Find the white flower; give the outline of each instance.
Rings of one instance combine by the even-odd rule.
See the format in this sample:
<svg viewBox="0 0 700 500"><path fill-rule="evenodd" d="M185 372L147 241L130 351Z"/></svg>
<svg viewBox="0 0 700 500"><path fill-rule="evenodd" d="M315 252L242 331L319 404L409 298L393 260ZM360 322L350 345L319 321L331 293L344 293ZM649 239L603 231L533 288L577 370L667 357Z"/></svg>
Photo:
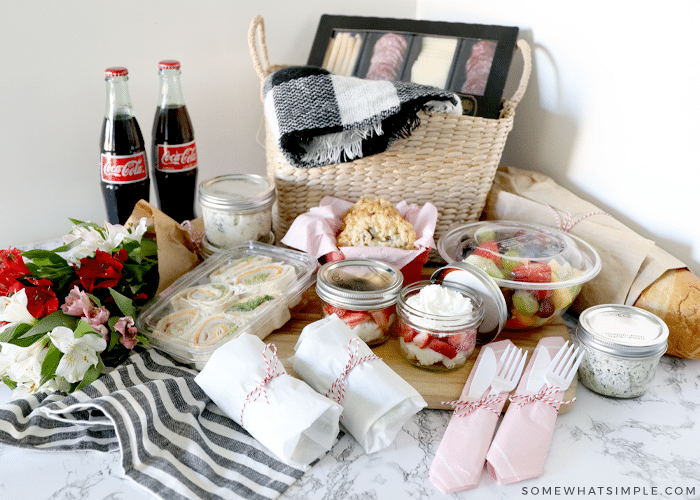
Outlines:
<svg viewBox="0 0 700 500"><path fill-rule="evenodd" d="M5 376L18 384L18 390L22 386L20 393L25 389L29 391L29 393L34 392L38 389L41 378L41 366L46 355L48 349L43 346L43 341L38 341L27 347L22 347L8 343L0 342L0 376Z"/></svg>
<svg viewBox="0 0 700 500"><path fill-rule="evenodd" d="M32 324L36 322L36 318L31 315L27 309L28 301L25 289L22 289L10 296L8 301L5 296L0 303L0 322L19 323L25 323Z"/></svg>
<svg viewBox="0 0 700 500"><path fill-rule="evenodd" d="M88 333L79 338L75 338L74 333L71 329L59 325L48 334L53 343L60 351L64 353L55 372L57 376L63 376L67 382L73 383L82 380L87 370L92 366L98 363L97 352L101 352L105 350L107 346L107 342L100 336Z"/></svg>
<svg viewBox="0 0 700 500"><path fill-rule="evenodd" d="M70 233L62 238L64 243L68 244L77 240L81 240L79 244L71 249L67 252L66 260L71 264L79 264L80 259L87 257L93 257L98 249L105 252L110 252L119 246L126 238L140 242L147 229L146 224L147 220L145 217L140 219L139 224L131 231L127 229L122 225L113 225L109 223L105 223L105 230L98 230L94 225L86 226L75 225Z"/></svg>
<svg viewBox="0 0 700 500"><path fill-rule="evenodd" d="M146 218L142 217L139 221L139 223L133 230L129 230L121 225L113 225L109 223L104 224L107 230L107 235L105 239L106 242L111 245L111 248L117 248L125 239L129 239L140 242L143 235L146 231Z"/></svg>
<svg viewBox="0 0 700 500"><path fill-rule="evenodd" d="M95 227L89 226L77 226L76 224L71 232L63 237L63 241L67 244L75 241L80 240L79 244L68 251L65 259L71 264L78 264L82 258L93 257L98 249L105 251L111 250L106 244L103 236Z"/></svg>

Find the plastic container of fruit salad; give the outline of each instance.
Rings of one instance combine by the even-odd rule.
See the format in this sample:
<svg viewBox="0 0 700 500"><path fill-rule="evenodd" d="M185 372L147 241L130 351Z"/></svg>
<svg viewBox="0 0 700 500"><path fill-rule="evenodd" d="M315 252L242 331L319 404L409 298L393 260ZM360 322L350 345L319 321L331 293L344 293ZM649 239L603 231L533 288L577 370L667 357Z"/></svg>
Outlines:
<svg viewBox="0 0 700 500"><path fill-rule="evenodd" d="M325 317L335 314L349 326L356 335L371 347L379 346L390 338L396 315L396 304L403 282L403 276L400 270L390 265L369 259L347 259L345 260L328 262L319 269L317 275L316 292L323 303L323 313Z"/></svg>
<svg viewBox="0 0 700 500"><path fill-rule="evenodd" d="M451 230L438 240L438 252L449 264L462 263L479 268L491 277L500 289L507 304L508 316L505 329L526 329L539 327L564 313L575 300L583 285L597 276L602 266L600 257L592 246L576 236L546 226L510 221L482 221L461 226Z"/></svg>
<svg viewBox="0 0 700 500"><path fill-rule="evenodd" d="M245 332L255 335L262 339L285 324L291 318L291 309L301 303L302 295L314 282L316 277L317 261L306 253L251 241L226 250L218 251L192 270L179 278L157 296L142 312L137 319L136 325L154 347L197 369L202 369L215 350L225 343Z"/></svg>
<svg viewBox="0 0 700 500"><path fill-rule="evenodd" d="M418 281L403 288L399 296L397 307L400 349L405 359L414 366L433 371L449 371L462 367L473 352L476 344L477 330L484 317L484 308L481 296L472 290L459 284L433 281Z"/></svg>

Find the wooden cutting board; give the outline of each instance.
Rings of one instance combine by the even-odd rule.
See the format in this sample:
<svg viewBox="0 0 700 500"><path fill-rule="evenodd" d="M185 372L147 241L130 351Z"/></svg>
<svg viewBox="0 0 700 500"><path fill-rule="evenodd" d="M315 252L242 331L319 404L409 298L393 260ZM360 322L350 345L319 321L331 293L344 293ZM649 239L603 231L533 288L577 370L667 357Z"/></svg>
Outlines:
<svg viewBox="0 0 700 500"><path fill-rule="evenodd" d="M434 372L418 368L405 361L400 351L398 339L391 339L386 343L373 349L376 354L419 392L425 400L428 408L452 410L451 406L442 404L443 402L458 400L481 347L476 348L464 366L451 372ZM264 339L265 343L274 343L277 349L277 355L287 371L296 376L288 360L294 353L294 347L301 331L306 325L322 318L321 304L312 285L303 295L301 301L291 312L292 318L281 328ZM511 331L503 330L496 340L509 339L517 346L529 351L528 362L539 340L545 337L560 336L567 340L571 340L568 330L562 318L558 318L547 325L534 330ZM563 397L565 401L574 399L577 389L577 376ZM563 414L572 409L574 402L560 407L559 413Z"/></svg>

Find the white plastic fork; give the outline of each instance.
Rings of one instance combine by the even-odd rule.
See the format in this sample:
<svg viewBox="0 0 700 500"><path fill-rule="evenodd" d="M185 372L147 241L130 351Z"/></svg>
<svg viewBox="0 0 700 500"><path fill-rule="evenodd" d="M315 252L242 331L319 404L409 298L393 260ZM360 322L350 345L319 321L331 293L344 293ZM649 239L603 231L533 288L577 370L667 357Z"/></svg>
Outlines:
<svg viewBox="0 0 700 500"><path fill-rule="evenodd" d="M522 349L515 350L515 346L508 345L501 357L497 366L495 375L491 383L491 388L490 395L498 394L504 392L510 392L515 388L522 374L527 356L527 353L523 354Z"/></svg>
<svg viewBox="0 0 700 500"><path fill-rule="evenodd" d="M585 352L572 344L569 346L567 340L552 360L545 372L544 379L547 385L551 387L553 386L565 391L569 387Z"/></svg>

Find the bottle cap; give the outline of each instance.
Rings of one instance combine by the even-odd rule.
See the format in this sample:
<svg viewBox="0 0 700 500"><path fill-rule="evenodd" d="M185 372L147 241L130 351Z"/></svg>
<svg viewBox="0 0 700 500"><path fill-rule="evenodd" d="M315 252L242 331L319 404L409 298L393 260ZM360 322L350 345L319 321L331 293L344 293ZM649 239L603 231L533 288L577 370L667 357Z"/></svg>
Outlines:
<svg viewBox="0 0 700 500"><path fill-rule="evenodd" d="M105 71L105 76L108 77L115 77L124 76L128 75L128 71L127 68L123 67L110 67L112 68L107 68Z"/></svg>
<svg viewBox="0 0 700 500"><path fill-rule="evenodd" d="M164 60L159 62L158 68L167 70L174 69L179 69L180 67L180 62L175 60Z"/></svg>

